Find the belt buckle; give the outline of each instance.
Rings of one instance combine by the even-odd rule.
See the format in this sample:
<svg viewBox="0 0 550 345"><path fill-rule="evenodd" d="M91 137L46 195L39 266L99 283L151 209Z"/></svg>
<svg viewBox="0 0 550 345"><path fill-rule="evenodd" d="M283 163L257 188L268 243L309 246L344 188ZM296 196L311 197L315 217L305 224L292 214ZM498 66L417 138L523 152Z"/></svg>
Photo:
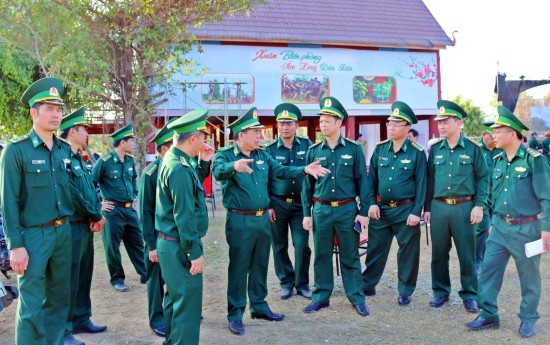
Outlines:
<svg viewBox="0 0 550 345"><path fill-rule="evenodd" d="M293 201L293 199L291 198L287 198L284 200L288 203L292 203Z"/></svg>
<svg viewBox="0 0 550 345"><path fill-rule="evenodd" d="M124 207L125 205L125 209L126 208L132 207L130 206L133 204L129 203L125 203Z"/></svg>
<svg viewBox="0 0 550 345"><path fill-rule="evenodd" d="M390 208L394 208L397 207L397 202L392 202L394 201L390 202L389 201L388 205Z"/></svg>
<svg viewBox="0 0 550 345"><path fill-rule="evenodd" d="M55 221L54 226L57 227L61 226L63 224L63 220L65 219L62 218L57 218Z"/></svg>
<svg viewBox="0 0 550 345"><path fill-rule="evenodd" d="M330 204L331 207L337 207L339 206L339 202L337 201L331 201Z"/></svg>
<svg viewBox="0 0 550 345"><path fill-rule="evenodd" d="M452 198L446 198L445 201L446 204L449 205L456 205L456 199Z"/></svg>
<svg viewBox="0 0 550 345"><path fill-rule="evenodd" d="M262 216L264 211L263 210L261 211L256 211L256 212L255 216L259 217Z"/></svg>

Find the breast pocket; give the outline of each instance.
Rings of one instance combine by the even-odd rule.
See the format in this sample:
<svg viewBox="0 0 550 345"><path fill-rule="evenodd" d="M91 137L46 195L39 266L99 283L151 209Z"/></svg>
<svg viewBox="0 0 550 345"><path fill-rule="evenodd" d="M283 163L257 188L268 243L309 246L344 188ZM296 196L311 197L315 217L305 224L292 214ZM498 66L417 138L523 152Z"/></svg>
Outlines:
<svg viewBox="0 0 550 345"><path fill-rule="evenodd" d="M515 171L511 171L510 173L510 177L514 186L515 191L516 191L521 194L526 192L530 190L531 189L532 181L532 175L529 170L525 170L527 171L520 171L522 172Z"/></svg>
<svg viewBox="0 0 550 345"><path fill-rule="evenodd" d="M460 157L457 163L458 168L457 169L457 174L463 176L471 175L473 173L472 158L470 157L466 158Z"/></svg>
<svg viewBox="0 0 550 345"><path fill-rule="evenodd" d="M303 156L296 156L296 166L303 166L307 165L305 163L305 157Z"/></svg>
<svg viewBox="0 0 550 345"><path fill-rule="evenodd" d="M269 168L267 164L263 161L259 164L257 160L255 163L255 171L252 173L256 175L255 178L256 178L258 183L263 184L267 184L269 172Z"/></svg>
<svg viewBox="0 0 550 345"><path fill-rule="evenodd" d="M70 177L70 166L64 162L62 161L59 165L55 170L55 174L57 182L61 185L65 185L69 183Z"/></svg>
<svg viewBox="0 0 550 345"><path fill-rule="evenodd" d="M354 167L354 163L353 159L342 159L337 162L338 169L338 176L344 176L353 177Z"/></svg>
<svg viewBox="0 0 550 345"><path fill-rule="evenodd" d="M288 161L287 157L283 156L276 156L275 159L278 163L285 166L288 165Z"/></svg>
<svg viewBox="0 0 550 345"><path fill-rule="evenodd" d="M44 164L30 164L26 165L25 178L30 187L37 187L35 188L43 187L47 187L52 185L51 173L49 167Z"/></svg>
<svg viewBox="0 0 550 345"><path fill-rule="evenodd" d="M111 179L120 179L122 175L122 172L119 170L110 170L108 173L108 177Z"/></svg>

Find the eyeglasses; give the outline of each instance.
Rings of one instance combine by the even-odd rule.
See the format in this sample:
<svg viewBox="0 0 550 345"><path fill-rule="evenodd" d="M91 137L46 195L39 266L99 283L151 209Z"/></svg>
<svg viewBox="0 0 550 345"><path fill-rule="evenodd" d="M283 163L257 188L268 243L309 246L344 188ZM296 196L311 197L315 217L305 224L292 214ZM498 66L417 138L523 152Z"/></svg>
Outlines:
<svg viewBox="0 0 550 345"><path fill-rule="evenodd" d="M499 135L505 133L510 133L513 131L507 130L503 130L497 131L499 130L495 130L490 134L495 135Z"/></svg>
<svg viewBox="0 0 550 345"><path fill-rule="evenodd" d="M405 127L409 125L396 125L390 122L386 123L386 125L389 129L390 127L393 128Z"/></svg>

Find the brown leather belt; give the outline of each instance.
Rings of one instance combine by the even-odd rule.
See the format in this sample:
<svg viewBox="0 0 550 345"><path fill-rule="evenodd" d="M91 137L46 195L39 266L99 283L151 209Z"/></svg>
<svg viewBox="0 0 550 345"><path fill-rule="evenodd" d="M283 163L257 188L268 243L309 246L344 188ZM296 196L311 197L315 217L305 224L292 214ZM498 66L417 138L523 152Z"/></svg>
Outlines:
<svg viewBox="0 0 550 345"><path fill-rule="evenodd" d="M433 199L435 199L445 203L448 205L454 205L469 201L473 200L475 198L472 196L467 196L465 197L452 198L450 197L437 197Z"/></svg>
<svg viewBox="0 0 550 345"><path fill-rule="evenodd" d="M69 216L63 216L65 217L60 217L46 223L39 225L45 227L53 226L58 227L62 225L67 221L68 217Z"/></svg>
<svg viewBox="0 0 550 345"><path fill-rule="evenodd" d="M396 201L389 201L391 202L384 201L380 201L381 204L388 206L391 208L395 208L412 202L414 200L410 198L408 199L407 199Z"/></svg>
<svg viewBox="0 0 550 345"><path fill-rule="evenodd" d="M81 220L71 220L70 223L82 223L86 224L90 223L90 219L83 219Z"/></svg>
<svg viewBox="0 0 550 345"><path fill-rule="evenodd" d="M265 209L257 211L245 211L233 209L228 209L229 212L231 212L244 215L253 216L259 217L264 215L267 211L268 210L266 207Z"/></svg>
<svg viewBox="0 0 550 345"><path fill-rule="evenodd" d="M318 202L324 205L329 205L332 207L337 207L345 205L351 202L355 201L355 198L350 198L342 200L336 201L328 201L313 197L313 202L314 204Z"/></svg>
<svg viewBox="0 0 550 345"><path fill-rule="evenodd" d="M513 218L501 215L499 215L500 218L507 223L511 225L517 225L524 224L536 221L541 219L543 215L539 214L536 214L538 215L523 217L519 217Z"/></svg>
<svg viewBox="0 0 550 345"><path fill-rule="evenodd" d="M129 208L133 205L132 204L131 202L127 203L125 203L109 200L113 205L122 207Z"/></svg>
<svg viewBox="0 0 550 345"><path fill-rule="evenodd" d="M299 202L301 202L301 200L300 196L288 196L272 195L278 198L283 200L288 203Z"/></svg>
<svg viewBox="0 0 550 345"><path fill-rule="evenodd" d="M167 235L161 232L159 232L158 235L159 238L169 241L180 242L180 240L179 238L175 238Z"/></svg>

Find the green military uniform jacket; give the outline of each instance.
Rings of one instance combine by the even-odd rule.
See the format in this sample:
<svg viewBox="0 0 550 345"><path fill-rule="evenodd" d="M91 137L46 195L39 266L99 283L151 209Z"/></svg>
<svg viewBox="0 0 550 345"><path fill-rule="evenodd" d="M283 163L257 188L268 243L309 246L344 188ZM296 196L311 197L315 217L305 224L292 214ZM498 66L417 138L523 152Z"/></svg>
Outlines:
<svg viewBox="0 0 550 345"><path fill-rule="evenodd" d="M479 144L461 135L456 147L451 149L446 139L442 139L431 146L428 162L428 173L427 196L425 211L429 213L431 205L431 199L439 197L459 197L474 196L474 206L487 207L487 200L489 188L489 171Z"/></svg>
<svg viewBox="0 0 550 345"><path fill-rule="evenodd" d="M295 136L291 149L286 147L280 138L267 145L266 150L278 163L284 166L306 166L305 160L308 149L312 144L309 138ZM304 175L299 175L298 177L289 179L273 178L269 179L269 191L272 195L300 197Z"/></svg>
<svg viewBox="0 0 550 345"><path fill-rule="evenodd" d="M489 172L492 172L493 168L493 160L495 156L502 152L502 150L495 147L493 150L488 149L484 142L483 143L483 139L482 139L478 142L480 143L484 158L485 158ZM487 205L490 211L491 209L492 211L492 195L493 181L491 176L490 175L489 182L489 192L487 200Z"/></svg>
<svg viewBox="0 0 550 345"><path fill-rule="evenodd" d="M387 140L380 142L375 149L371 158L368 179L368 206L376 205L376 197L379 196L382 201L389 202L407 199L414 199L414 204L411 213L420 217L425 202L427 177L426 172L426 158L424 150L421 146L406 139L402 146L397 153L393 151L393 140Z"/></svg>
<svg viewBox="0 0 550 345"><path fill-rule="evenodd" d="M11 249L25 246L22 234L23 228L39 226L59 217L70 216L74 211L70 187L70 167L72 151L68 143L64 140L55 136L51 152L33 129L29 134L11 140L3 151L0 166L0 186L2 205L3 226L8 246Z"/></svg>
<svg viewBox="0 0 550 345"><path fill-rule="evenodd" d="M495 216L499 216L515 218L531 216L542 213L541 227L542 231L550 231L550 163L538 152L532 149L527 149L521 144L513 159L509 163L505 151L494 158L494 166L492 174L494 187L493 191L494 195L494 212Z"/></svg>
<svg viewBox="0 0 550 345"><path fill-rule="evenodd" d="M197 163L194 158L189 157L186 153L173 146L165 155L158 173L158 185L156 197L155 228L167 235L179 239L183 250L189 260L195 260L203 255L201 237L205 235L208 227L208 219L204 195L204 189L197 170Z"/></svg>
<svg viewBox="0 0 550 345"><path fill-rule="evenodd" d="M71 152L71 173L72 177L71 182L72 195L75 211L70 217L70 221L78 221L90 219L96 222L102 220L101 207L101 203L98 197L94 186L91 179L91 175L80 153Z"/></svg>
<svg viewBox="0 0 550 345"><path fill-rule="evenodd" d="M304 167L286 167L281 165L262 149L257 149L251 152L250 156L244 155L238 145L234 144L233 146L226 147L218 151L214 159L213 173L215 178L221 182L223 197L223 205L228 209L233 209L245 211L261 211L268 207L270 203L268 188L268 184L269 180L277 177L285 179L292 178L296 178L304 174ZM248 166L253 170L252 174L242 173L236 172L233 168L234 162L243 158L255 160Z"/></svg>
<svg viewBox="0 0 550 345"><path fill-rule="evenodd" d="M93 169L92 174L94 183L99 183L101 195L104 200L115 201L123 203L133 202L137 195L137 175L135 170L134 159L132 155L126 154L123 163L119 158L115 150L114 150L97 161Z"/></svg>
<svg viewBox="0 0 550 345"><path fill-rule="evenodd" d="M311 208L313 205L313 197L327 201L337 201L360 196L360 204L359 215L364 216L368 216L367 183L365 158L362 150L358 143L354 141L340 137L337 144L334 149L330 148L325 140L310 147L306 157L306 165L318 160L321 166L330 170L332 172L317 180L309 176L304 180L302 192L302 204L305 217L311 217Z"/></svg>
<svg viewBox="0 0 550 345"><path fill-rule="evenodd" d="M529 140L529 148L536 150L538 150L542 148L541 145L536 138L532 137Z"/></svg>
<svg viewBox="0 0 550 345"><path fill-rule="evenodd" d="M550 137L547 137L543 140L542 145L543 153L546 158L550 159Z"/></svg>
<svg viewBox="0 0 550 345"><path fill-rule="evenodd" d="M156 250L156 242L158 235L154 225L155 218L156 189L157 185L158 171L163 160L158 156L154 161L145 168L141 177L139 189L140 211L140 219L143 236L149 251Z"/></svg>

